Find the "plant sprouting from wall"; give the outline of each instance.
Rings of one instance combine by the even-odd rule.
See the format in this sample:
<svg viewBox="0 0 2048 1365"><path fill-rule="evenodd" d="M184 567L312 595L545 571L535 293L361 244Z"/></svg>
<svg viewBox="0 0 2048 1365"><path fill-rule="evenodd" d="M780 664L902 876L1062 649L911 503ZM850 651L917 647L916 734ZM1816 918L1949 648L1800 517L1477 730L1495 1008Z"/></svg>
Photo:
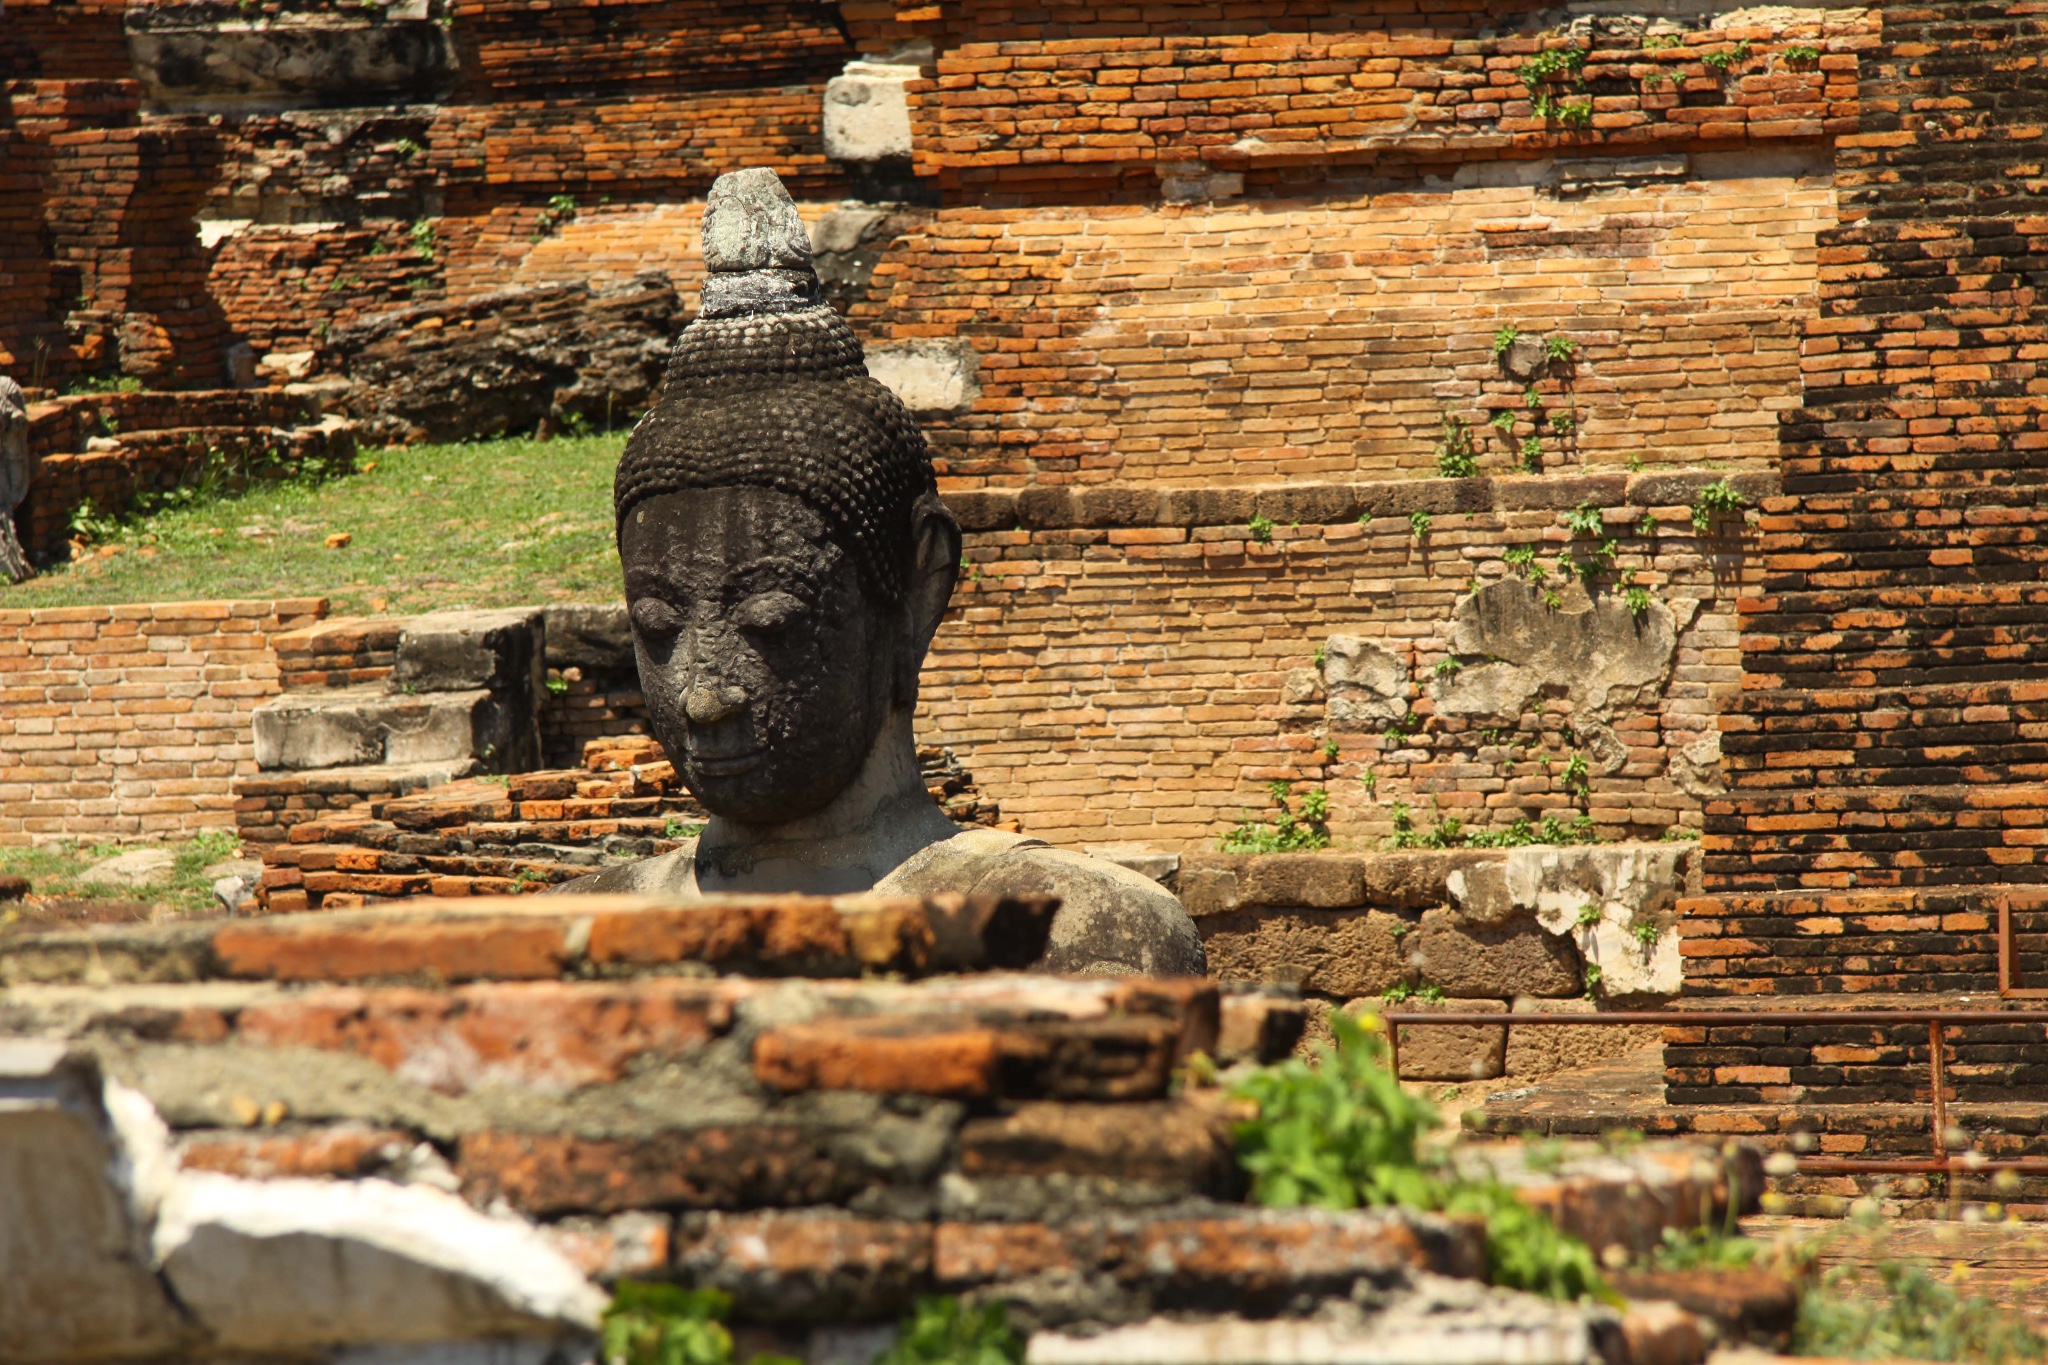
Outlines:
<svg viewBox="0 0 2048 1365"><path fill-rule="evenodd" d="M1719 518L1737 515L1748 506L1747 499L1730 485L1725 477L1700 489L1691 506L1691 519L1696 532L1707 534Z"/></svg>
<svg viewBox="0 0 2048 1365"><path fill-rule="evenodd" d="M1219 851L1227 853L1261 853L1311 851L1327 848L1330 840L1327 824L1329 805L1327 792L1319 787L1302 794L1297 812L1291 801L1291 785L1282 779L1268 785L1268 793L1276 808L1272 822L1268 824L1248 820L1235 827L1219 839Z"/></svg>
<svg viewBox="0 0 2048 1365"><path fill-rule="evenodd" d="M1477 456L1466 423L1455 414L1447 414L1443 420L1435 450L1438 473L1442 478L1471 478L1477 471Z"/></svg>
<svg viewBox="0 0 2048 1365"><path fill-rule="evenodd" d="M1433 520L1430 513L1425 510L1418 509L1410 513L1408 518L1411 532L1411 538L1419 543L1429 535Z"/></svg>
<svg viewBox="0 0 2048 1365"><path fill-rule="evenodd" d="M1274 527L1274 521L1262 515L1254 515L1247 524L1248 533L1253 541L1262 545L1271 543Z"/></svg>
<svg viewBox="0 0 2048 1365"><path fill-rule="evenodd" d="M1590 1296L1613 1301L1589 1247L1559 1232L1548 1217L1521 1204L1509 1189L1496 1182L1462 1181L1423 1154L1420 1139L1440 1121L1432 1107L1405 1090L1386 1065L1386 1048L1377 1019L1355 1020L1335 1011L1328 1017L1334 1041L1311 1063L1298 1058L1259 1070L1237 1084L1232 1097L1253 1107L1255 1116L1238 1124L1234 1134L1239 1163L1251 1178L1253 1200L1270 1207L1313 1206L1340 1210L1395 1205L1484 1219L1491 1283L1567 1300Z"/></svg>

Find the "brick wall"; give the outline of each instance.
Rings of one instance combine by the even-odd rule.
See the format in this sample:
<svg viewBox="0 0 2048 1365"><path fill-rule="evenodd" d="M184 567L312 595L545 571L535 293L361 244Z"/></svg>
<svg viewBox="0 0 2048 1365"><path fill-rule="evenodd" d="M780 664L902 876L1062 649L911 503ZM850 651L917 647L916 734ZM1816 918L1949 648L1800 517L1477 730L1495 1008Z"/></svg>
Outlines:
<svg viewBox="0 0 2048 1365"><path fill-rule="evenodd" d="M41 839L114 839L173 835L233 825L232 778L255 770L250 716L256 704L280 690L271 638L326 613L324 598L0 610L0 843L19 846Z"/></svg>
<svg viewBox="0 0 2048 1365"><path fill-rule="evenodd" d="M1766 503L1760 530L1760 588L1742 604L1743 687L1723 725L1734 792L1709 813L1708 880L1730 892L2048 881L2041 834L2048 798L2041 784L2040 490L2045 476L2040 307L2022 277L2048 246L2047 189L2034 173L2037 97L2009 77L2048 50L2040 25L2026 11L1932 3L1898 11L1887 22L1888 48L1867 60L1862 131L1840 142L1838 182L1844 222L1823 236L1820 310L1805 339L1804 404L1784 425L1784 496Z"/></svg>
<svg viewBox="0 0 2048 1365"><path fill-rule="evenodd" d="M945 210L882 254L868 298L849 315L876 340L962 337L976 348L980 394L969 411L924 418L947 489L992 484L1118 481L1188 485L1429 474L1446 414L1472 422L1483 469L1500 472L1519 463L1529 388L1576 421L1570 440L1545 440L1544 469L1615 468L1631 461L1769 468L1776 462L1776 415L1795 403L1800 327L1813 305L1816 236L1835 216L1824 160L1797 174L1753 174L1729 163L1687 170L1682 158L1672 181L1567 199L1550 172L1501 188L1336 196L1319 200L1095 210ZM1537 338L1560 333L1577 347L1574 363L1527 379L1508 372L1491 349L1498 330L1511 325ZM1513 440L1482 425L1502 411L1518 418Z"/></svg>
<svg viewBox="0 0 2048 1365"><path fill-rule="evenodd" d="M1827 11L1830 22L1702 29L1650 46L1538 36L1452 37L1439 24L1390 32L1352 32L1279 5L1253 26L1211 36L1182 31L1120 36L1116 24L1064 25L1073 36L1050 37L1054 25L974 20L972 31L937 56L933 77L910 88L917 170L950 192L974 194L984 202L1073 202L1078 196L1151 197L1148 172L1197 192L1196 184L1216 172L1286 183L1299 169L1376 161L1685 151L1834 135L1854 128L1857 112L1855 48L1869 38L1860 10ZM1577 63L1575 70L1533 74L1529 64L1546 51Z"/></svg>
<svg viewBox="0 0 2048 1365"><path fill-rule="evenodd" d="M1249 814L1265 818L1269 781L1328 787L1339 840L1375 840L1388 833L1395 800L1485 826L1586 809L1604 837L1658 837L1672 825L1697 824L1700 801L1673 781L1671 753L1713 735L1718 698L1738 682L1734 603L1745 568L1740 538L1696 533L1688 504L1708 478L1613 474L1597 477L1472 479L1217 490L1045 489L955 494L949 499L967 526L967 571L925 668L919 738L955 748L983 786L1027 832L1058 842L1140 839L1201 848ZM1450 650L1454 605L1474 587L1521 573L1501 557L1510 548L1532 546L1555 587L1559 553L1584 559L1593 542L1574 539L1563 518L1582 503L1600 508L1618 556L1595 590L1611 597L1628 571L1661 602L1698 603L1679 636L1668 682L1653 700L1610 717L1619 748L1593 770L1586 802L1566 790L1569 759L1591 743L1592 721L1558 693L1507 721L1438 714L1430 688ZM1316 653L1333 632L1366 636L1396 652L1408 674L1419 724L1412 734L1331 723L1315 675ZM1258 543L1248 526L1255 515L1273 522L1270 543ZM1410 516L1431 517L1420 542Z"/></svg>

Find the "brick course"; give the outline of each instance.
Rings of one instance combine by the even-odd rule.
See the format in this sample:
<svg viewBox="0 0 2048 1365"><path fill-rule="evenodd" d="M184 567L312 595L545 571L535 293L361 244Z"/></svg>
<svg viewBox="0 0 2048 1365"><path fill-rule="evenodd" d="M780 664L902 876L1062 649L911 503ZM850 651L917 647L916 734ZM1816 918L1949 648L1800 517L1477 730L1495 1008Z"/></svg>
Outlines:
<svg viewBox="0 0 2048 1365"><path fill-rule="evenodd" d="M0 844L23 845L39 839L111 839L181 835L234 824L232 780L255 771L250 713L280 689L270 638L325 613L325 599L278 600L0 610Z"/></svg>

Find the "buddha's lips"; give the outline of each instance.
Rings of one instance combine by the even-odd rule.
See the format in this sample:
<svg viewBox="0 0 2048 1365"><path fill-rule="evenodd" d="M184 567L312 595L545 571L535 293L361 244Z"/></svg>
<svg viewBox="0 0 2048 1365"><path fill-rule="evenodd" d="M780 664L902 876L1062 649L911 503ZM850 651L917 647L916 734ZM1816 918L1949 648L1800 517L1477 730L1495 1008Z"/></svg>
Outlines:
<svg viewBox="0 0 2048 1365"><path fill-rule="evenodd" d="M690 763L705 775L715 777L737 775L756 765L767 754L767 746L763 745L749 750L730 753L707 753L695 750L689 752Z"/></svg>

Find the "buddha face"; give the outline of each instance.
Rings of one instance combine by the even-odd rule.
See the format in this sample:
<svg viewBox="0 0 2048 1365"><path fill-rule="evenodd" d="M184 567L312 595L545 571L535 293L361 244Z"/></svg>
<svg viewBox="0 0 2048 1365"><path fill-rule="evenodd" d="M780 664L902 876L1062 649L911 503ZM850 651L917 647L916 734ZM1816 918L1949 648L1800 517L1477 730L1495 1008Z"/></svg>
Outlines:
<svg viewBox="0 0 2048 1365"><path fill-rule="evenodd" d="M906 610L873 603L851 559L830 539L823 519L798 499L769 489L728 488L670 493L637 503L620 530L620 550L642 685L654 729L690 790L716 815L744 824L769 825L799 819L820 809L854 779L893 707L915 701L915 673L930 632L915 629Z"/></svg>

